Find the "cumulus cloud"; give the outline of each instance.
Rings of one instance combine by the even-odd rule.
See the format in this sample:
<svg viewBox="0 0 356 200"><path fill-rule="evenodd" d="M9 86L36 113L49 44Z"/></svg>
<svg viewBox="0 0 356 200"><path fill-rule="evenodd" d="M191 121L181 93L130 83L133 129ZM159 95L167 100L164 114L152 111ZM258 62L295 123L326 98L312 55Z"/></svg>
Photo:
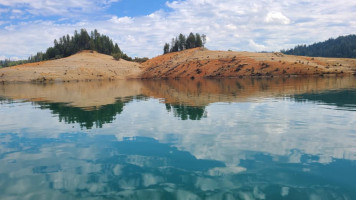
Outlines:
<svg viewBox="0 0 356 200"><path fill-rule="evenodd" d="M266 17L265 20L266 22L271 23L275 23L288 24L290 23L290 19L289 19L281 13L280 12L276 12L272 11L274 12L269 12Z"/></svg>
<svg viewBox="0 0 356 200"><path fill-rule="evenodd" d="M259 51L263 51L267 49L266 48L264 45L258 44L254 41L253 40L249 40L249 45L250 47Z"/></svg>
<svg viewBox="0 0 356 200"><path fill-rule="evenodd" d="M356 33L356 21L353 17L356 2L344 0L337 1L325 0L294 2L278 0L264 0L260 1L254 0L248 2L240 0L186 0L165 3L169 11L159 10L145 16L128 16L124 17L112 15L104 15L94 20L89 17L74 18L76 23L64 24L56 20L50 21L42 20L13 25L0 28L0 34L4 37L0 38L0 49L7 49L7 51L1 51L0 55L25 57L51 45L54 39L64 34L71 33L76 29L85 28L89 30L96 28L100 32L110 36L129 56L145 56L152 57L162 53L162 45L180 33L199 32L208 36L207 48L217 50L272 51L278 51L285 48L290 48L298 44L311 43L342 35ZM15 7L19 5L26 4L30 11L36 14L63 13L76 13L84 13L97 5L111 4L112 0L85 0L80 2L72 0L57 1L49 0L32 1L28 0L0 0L0 5ZM20 45L25 47L20 49L13 46ZM27 36L29 32L33 37ZM309 13L306 18L305 13ZM48 23L44 27L43 23Z"/></svg>
<svg viewBox="0 0 356 200"><path fill-rule="evenodd" d="M20 8L32 15L36 15L53 16L53 15L64 16L71 15L76 13L80 13L84 12L85 13L90 12L96 10L101 7L105 7L120 0L83 0L79 1L75 0L63 0L59 1L55 0L35 0L37 1L29 0L0 0L0 5L11 8Z"/></svg>
<svg viewBox="0 0 356 200"><path fill-rule="evenodd" d="M117 24L129 24L133 23L133 19L130 17L125 16L125 17L118 18L117 16L113 16L109 21Z"/></svg>

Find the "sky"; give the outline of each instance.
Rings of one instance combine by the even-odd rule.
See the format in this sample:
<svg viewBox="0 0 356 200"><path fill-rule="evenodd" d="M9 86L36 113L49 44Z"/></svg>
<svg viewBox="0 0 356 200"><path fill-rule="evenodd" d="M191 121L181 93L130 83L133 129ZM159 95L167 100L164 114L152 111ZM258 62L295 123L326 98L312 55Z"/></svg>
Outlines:
<svg viewBox="0 0 356 200"><path fill-rule="evenodd" d="M151 1L147 0L12 0L0 0L0 60L7 58L14 59L23 59L40 51L45 51L48 47L53 46L53 40L67 34L73 35L74 31L84 28L89 32L95 29L113 39L125 53L133 57L152 57L162 54L164 44L180 33L187 35L191 32L207 35L206 47L211 50L258 51L277 51L294 47L299 44L310 44L343 35L356 34L356 1L350 0L297 0L293 1L277 0L183 0L176 1L158 0Z"/></svg>

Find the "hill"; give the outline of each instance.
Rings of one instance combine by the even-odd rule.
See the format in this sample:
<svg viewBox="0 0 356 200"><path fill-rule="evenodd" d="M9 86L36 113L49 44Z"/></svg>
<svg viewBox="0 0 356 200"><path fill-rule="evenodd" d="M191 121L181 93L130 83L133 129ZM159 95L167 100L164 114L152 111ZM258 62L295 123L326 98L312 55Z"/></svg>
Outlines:
<svg viewBox="0 0 356 200"><path fill-rule="evenodd" d="M34 81L38 82L57 81L78 81L107 79L118 79L133 78L137 77L140 72L141 74L140 64L134 62L130 62L122 59L118 61L111 56L98 53L94 51L82 51L74 55L64 58L54 60L31 63L10 67L0 69L0 81L13 82L29 82Z"/></svg>
<svg viewBox="0 0 356 200"><path fill-rule="evenodd" d="M154 78L198 78L221 77L229 77L252 76L258 77L265 76L269 77L274 76L307 75L342 74L353 74L356 67L356 59L340 59L318 58L307 57L287 55L280 53L260 53L242 52L220 51L211 51L200 48L185 50L185 51L169 53L153 58L142 64L143 70L141 77L149 79Z"/></svg>
<svg viewBox="0 0 356 200"><path fill-rule="evenodd" d="M151 59L141 64L124 60L125 59L116 60L111 56L92 51L86 50L65 58L34 63L29 63L0 69L0 82L50 82L102 80L124 79L135 78L151 79L180 78L214 78L237 77L262 77L285 76L309 76L332 75L340 75L355 74L356 70L356 59L334 58L317 58L287 55L280 53L262 53L219 51L211 51L201 48L195 48L178 52L168 53Z"/></svg>
<svg viewBox="0 0 356 200"><path fill-rule="evenodd" d="M99 33L96 29L89 34L84 28L79 31L81 32L75 31L73 36L68 36L70 35L63 36L57 40L56 38L54 41L54 46L50 47L44 52L39 52L35 55L31 56L26 60L11 61L7 59L3 60L0 60L0 67L5 67L14 66L22 64L58 59L70 56L84 50L89 50L96 51L100 53L108 55L112 55L115 59L119 60L121 58L131 61L132 58L123 53L119 47L117 43L115 43L107 36Z"/></svg>
<svg viewBox="0 0 356 200"><path fill-rule="evenodd" d="M311 45L299 45L294 48L287 50L282 50L281 52L285 54L292 55L308 56L315 57L324 57L347 58L356 58L356 35L350 35L346 36L341 36L335 39L330 39L323 42L315 43Z"/></svg>

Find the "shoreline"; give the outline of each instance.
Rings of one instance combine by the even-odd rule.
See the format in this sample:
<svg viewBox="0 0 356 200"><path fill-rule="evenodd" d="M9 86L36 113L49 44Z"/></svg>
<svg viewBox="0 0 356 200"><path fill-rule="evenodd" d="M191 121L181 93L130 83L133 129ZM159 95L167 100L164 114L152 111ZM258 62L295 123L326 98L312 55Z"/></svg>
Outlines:
<svg viewBox="0 0 356 200"><path fill-rule="evenodd" d="M200 48L196 48L178 52L170 53L155 57L141 64L123 60L115 61L113 57L95 52L89 52L85 51L65 58L35 63L31 63L10 67L0 69L0 83L6 83L23 82L30 83L59 82L89 82L99 80L111 80L134 79L150 80L183 79L194 79L253 78L257 79L262 78L287 77L302 77L356 76L356 59L346 58L333 58L294 56L286 55L279 53L264 53L242 52L218 51L212 51Z"/></svg>

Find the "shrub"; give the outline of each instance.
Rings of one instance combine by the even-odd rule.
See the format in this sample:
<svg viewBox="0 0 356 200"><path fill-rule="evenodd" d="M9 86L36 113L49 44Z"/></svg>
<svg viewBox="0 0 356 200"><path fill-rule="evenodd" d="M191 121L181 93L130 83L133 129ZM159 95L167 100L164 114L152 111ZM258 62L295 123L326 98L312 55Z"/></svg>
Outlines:
<svg viewBox="0 0 356 200"><path fill-rule="evenodd" d="M118 61L119 60L120 60L122 56L121 53L113 53L112 55L114 59Z"/></svg>

